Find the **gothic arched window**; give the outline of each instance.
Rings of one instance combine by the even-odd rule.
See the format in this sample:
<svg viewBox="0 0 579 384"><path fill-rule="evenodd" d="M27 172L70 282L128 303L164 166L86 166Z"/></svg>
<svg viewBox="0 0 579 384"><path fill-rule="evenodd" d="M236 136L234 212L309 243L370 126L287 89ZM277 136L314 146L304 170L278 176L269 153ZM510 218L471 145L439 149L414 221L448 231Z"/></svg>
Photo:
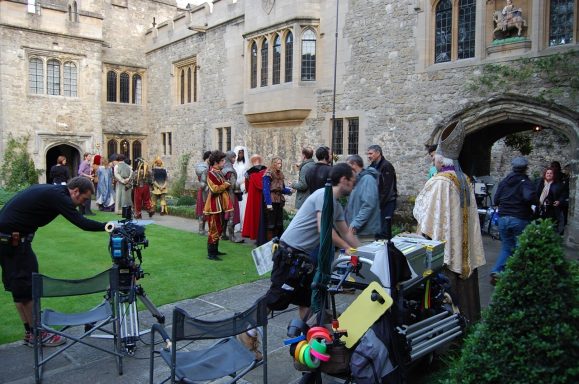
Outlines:
<svg viewBox="0 0 579 384"><path fill-rule="evenodd" d="M258 65L257 58L257 46L256 42L253 42L251 46L251 78L250 83L251 81L250 87L252 88L256 88L257 86L257 63Z"/></svg>
<svg viewBox="0 0 579 384"><path fill-rule="evenodd" d="M307 29L303 34L302 38L301 67L301 80L306 81L316 81L316 35L311 29Z"/></svg>
<svg viewBox="0 0 579 384"><path fill-rule="evenodd" d="M124 72L120 74L120 102L123 103L129 103L130 87L130 77L128 73Z"/></svg>
<svg viewBox="0 0 579 384"><path fill-rule="evenodd" d="M268 82L268 43L267 39L264 39L262 44L261 51L261 85L262 87L267 86Z"/></svg>
<svg viewBox="0 0 579 384"><path fill-rule="evenodd" d="M117 90L116 86L117 80L117 74L113 71L109 71L107 74L107 101L110 102L116 102L117 100Z"/></svg>
<svg viewBox="0 0 579 384"><path fill-rule="evenodd" d="M279 35L276 35L274 40L273 53L272 79L272 84L279 84L281 76L281 39Z"/></svg>
<svg viewBox="0 0 579 384"><path fill-rule="evenodd" d="M285 40L285 82L292 82L293 66L293 34L289 31Z"/></svg>

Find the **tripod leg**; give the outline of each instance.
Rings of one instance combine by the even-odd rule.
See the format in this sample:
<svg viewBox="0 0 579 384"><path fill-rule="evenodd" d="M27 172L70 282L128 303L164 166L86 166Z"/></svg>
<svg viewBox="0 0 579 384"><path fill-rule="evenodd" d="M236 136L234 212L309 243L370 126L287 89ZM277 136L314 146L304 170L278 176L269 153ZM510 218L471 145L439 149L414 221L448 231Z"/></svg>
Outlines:
<svg viewBox="0 0 579 384"><path fill-rule="evenodd" d="M163 324L165 323L165 316L161 313L160 312L152 302L146 295L143 288L140 286L138 286L136 292L137 296L145 306L151 314L153 317L157 319L158 323Z"/></svg>

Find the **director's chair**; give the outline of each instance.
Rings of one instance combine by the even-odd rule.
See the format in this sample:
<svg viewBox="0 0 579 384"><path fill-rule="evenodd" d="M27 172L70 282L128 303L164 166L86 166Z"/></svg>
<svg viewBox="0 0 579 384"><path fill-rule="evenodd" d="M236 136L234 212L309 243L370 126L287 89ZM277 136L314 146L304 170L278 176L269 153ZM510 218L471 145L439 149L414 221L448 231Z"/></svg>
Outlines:
<svg viewBox="0 0 579 384"><path fill-rule="evenodd" d="M79 343L113 355L115 358L119 375L122 374L122 355L118 332L120 325L116 311L118 300L118 265L111 268L92 277L78 280L52 278L35 272L32 277L34 349L35 375L36 383L41 383L43 370L45 364L75 344ZM82 312L74 313L59 312L51 309L42 308L41 298L67 297L94 294L104 292L105 296L103 302L95 307ZM48 332L57 334L71 342L59 347L52 353L45 357L42 342L42 332ZM89 342L85 339L97 330L113 335L113 349L107 349L93 342ZM81 332L70 333L70 330L81 328Z"/></svg>

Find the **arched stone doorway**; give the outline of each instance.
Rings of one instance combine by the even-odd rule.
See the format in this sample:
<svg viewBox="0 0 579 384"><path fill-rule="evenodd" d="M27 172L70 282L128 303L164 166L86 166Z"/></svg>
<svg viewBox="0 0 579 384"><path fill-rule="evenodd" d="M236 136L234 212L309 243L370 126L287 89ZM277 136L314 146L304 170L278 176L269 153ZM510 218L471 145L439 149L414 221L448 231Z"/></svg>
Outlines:
<svg viewBox="0 0 579 384"><path fill-rule="evenodd" d="M513 133L531 131L535 126L556 131L568 139L570 150L571 177L570 186L569 219L565 234L565 240L568 245L579 249L579 207L577 203L579 199L579 113L568 108L551 103L539 100L512 94L505 94L468 107L451 116L437 127L431 136L430 142L437 143L441 133L450 123L458 119L464 121L466 136L460 158L460 165L467 174L475 176L488 175L491 161L491 147L498 140ZM529 157L533 156L532 152Z"/></svg>
<svg viewBox="0 0 579 384"><path fill-rule="evenodd" d="M66 157L67 161L67 165L71 178L77 175L77 171L81 160L81 155L78 149L70 145L64 144L60 144L52 147L47 150L46 155L46 182L49 183L51 182L49 174L50 174L50 168L56 164L58 156L62 155Z"/></svg>

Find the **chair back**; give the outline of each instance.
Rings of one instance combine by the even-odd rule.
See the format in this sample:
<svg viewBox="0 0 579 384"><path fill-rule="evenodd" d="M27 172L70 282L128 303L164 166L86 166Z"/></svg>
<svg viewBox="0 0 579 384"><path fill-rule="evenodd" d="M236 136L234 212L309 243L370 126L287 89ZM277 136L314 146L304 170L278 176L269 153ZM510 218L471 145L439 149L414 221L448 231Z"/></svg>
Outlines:
<svg viewBox="0 0 579 384"><path fill-rule="evenodd" d="M254 303L254 305L245 311L220 320L204 320L192 317L183 309L176 307L173 312L173 325L172 329L173 333L172 341L187 340L218 339L233 336L254 328L266 326L268 321L268 312L265 298L262 297Z"/></svg>
<svg viewBox="0 0 579 384"><path fill-rule="evenodd" d="M33 299L37 299L43 297L55 297L74 296L91 294L105 291L109 289L117 290L118 284L118 266L115 265L109 269L89 278L76 280L68 279L58 279L50 277L37 273L33 273L32 280L32 291Z"/></svg>

